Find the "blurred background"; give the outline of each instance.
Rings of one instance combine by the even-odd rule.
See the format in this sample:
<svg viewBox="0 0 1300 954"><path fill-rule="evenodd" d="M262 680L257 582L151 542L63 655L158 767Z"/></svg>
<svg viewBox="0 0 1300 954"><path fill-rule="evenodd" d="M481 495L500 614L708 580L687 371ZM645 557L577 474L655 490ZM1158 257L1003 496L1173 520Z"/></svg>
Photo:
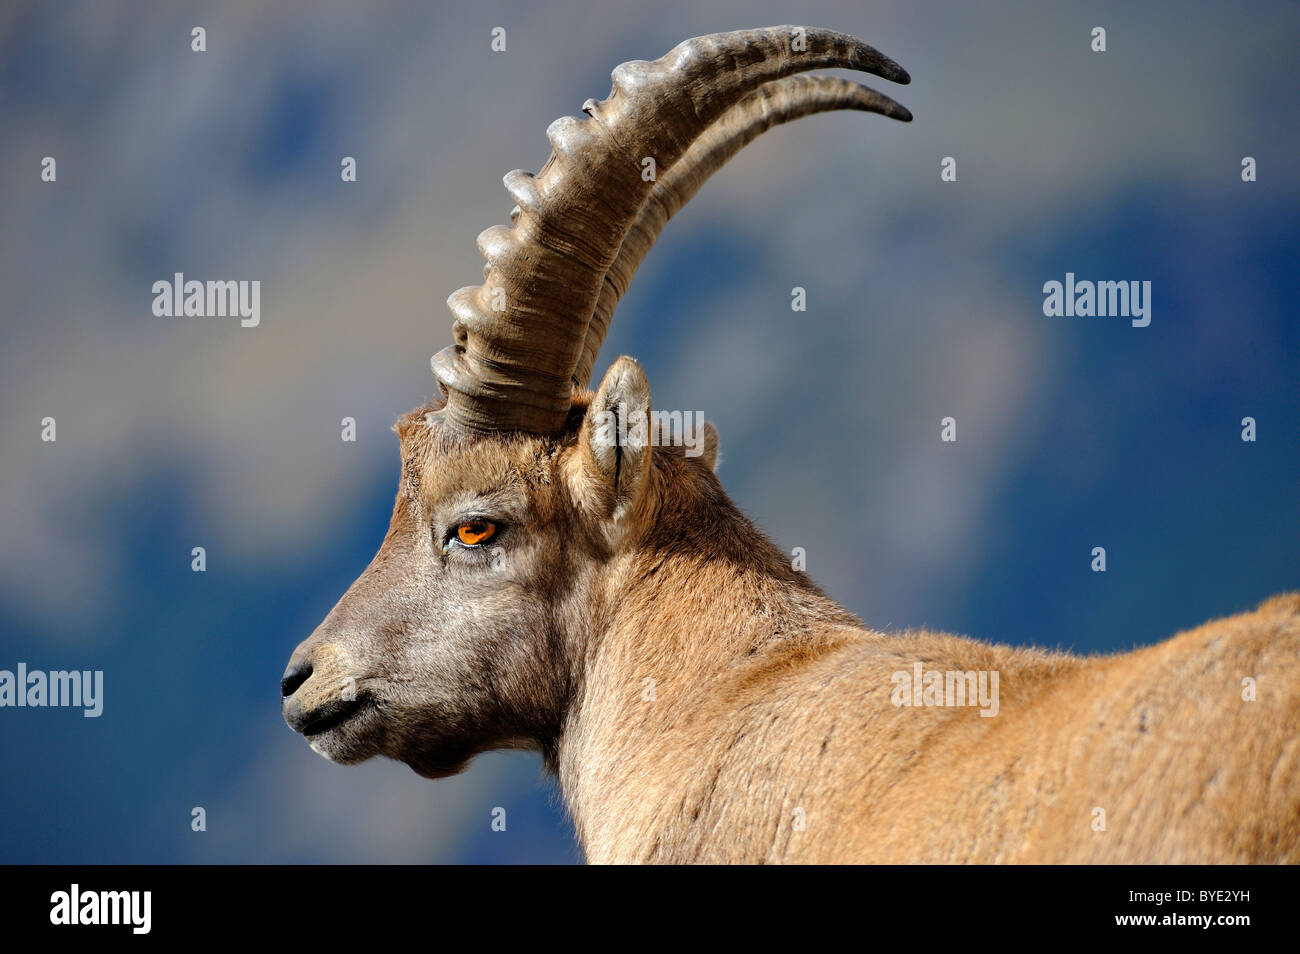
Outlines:
<svg viewBox="0 0 1300 954"><path fill-rule="evenodd" d="M453 781L427 782L395 762L340 768L317 757L280 720L277 684L287 659L371 558L386 529L399 468L392 421L435 391L428 357L451 340L446 295L482 278L474 236L510 211L501 175L546 161L546 124L606 94L617 62L658 56L691 35L792 21L850 31L904 64L915 79L907 89L869 79L916 113L910 127L866 114L826 114L769 132L726 168L668 228L622 304L596 371L624 352L644 361L660 407L701 411L721 429L723 485L782 548L805 547L809 574L875 628L926 626L1008 643L1107 652L1150 643L1300 584L1300 357L1298 3L1022 3L667 1L620 11L596 0L535 3L50 2L0 6L0 670L104 669L104 715L86 720L77 709L0 709L0 862L568 862L582 860L555 790L533 755L489 754ZM261 324L153 317L151 284L181 271L189 278L261 280ZM1043 283L1078 278L1152 281L1152 323L1043 317ZM958 443L940 443L939 420L957 417ZM358 182L340 181L341 157L357 158ZM1090 571L1092 547L1107 548L1107 573ZM1258 182L1241 181L1242 157L1257 159ZM207 572L191 572L192 547L206 547ZM807 289L807 312L791 312L792 287ZM1107 29L1107 52L1090 50L1092 27ZM356 443L340 440L342 417L357 419ZM40 181L43 157L57 159L57 182ZM957 159L957 182L939 181L945 156ZM1244 416L1257 419L1258 441L1240 440ZM42 418L57 419L57 442L41 441ZM206 29L207 52L190 51L194 26ZM489 827L496 806L508 809L506 833ZM506 28L506 52L490 50L492 28ZM193 807L206 809L207 831L191 831Z"/></svg>

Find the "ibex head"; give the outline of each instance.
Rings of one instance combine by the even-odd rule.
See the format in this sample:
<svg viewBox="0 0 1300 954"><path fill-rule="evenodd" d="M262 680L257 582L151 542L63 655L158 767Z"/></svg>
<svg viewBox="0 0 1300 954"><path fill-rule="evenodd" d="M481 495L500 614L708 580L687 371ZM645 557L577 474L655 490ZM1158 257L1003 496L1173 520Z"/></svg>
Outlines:
<svg viewBox="0 0 1300 954"><path fill-rule="evenodd" d="M718 440L709 427L695 456L666 444L652 426L649 383L636 361L619 357L592 396L586 389L615 305L667 220L739 149L771 126L830 109L859 109L907 121L911 114L889 98L846 79L790 75L817 68L849 68L906 84L907 74L889 59L849 36L822 30L778 27L708 36L685 42L657 61L625 63L614 70L611 97L584 105L585 119L563 118L547 130L554 152L539 174L509 173L504 183L517 203L511 225L487 229L477 241L488 262L485 282L452 294L454 344L432 359L443 400L405 415L396 425L401 447L401 480L389 531L374 560L310 638L295 650L282 682L284 717L321 755L346 764L385 754L430 777L458 772L475 753L497 747L532 747L553 756L601 634L625 602L641 599L633 586L638 574L654 574L655 554L698 553L700 574L767 560L772 574L792 576L787 561L734 511L712 474Z"/></svg>

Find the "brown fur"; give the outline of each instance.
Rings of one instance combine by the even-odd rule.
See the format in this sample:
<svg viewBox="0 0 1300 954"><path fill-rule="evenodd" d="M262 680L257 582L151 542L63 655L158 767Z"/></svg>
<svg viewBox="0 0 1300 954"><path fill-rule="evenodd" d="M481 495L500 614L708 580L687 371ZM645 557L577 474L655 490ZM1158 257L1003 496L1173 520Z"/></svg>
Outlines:
<svg viewBox="0 0 1300 954"><path fill-rule="evenodd" d="M447 434L432 406L399 421L404 473L390 530L376 558L290 663L312 673L285 696L285 716L298 729L338 704L340 686L354 679L358 703L347 721L310 737L315 750L342 763L387 754L432 777L458 772L476 752L499 747L535 747L557 775L588 859L594 862L1300 862L1300 594L1289 594L1126 655L1088 657L1004 647L931 632L873 632L828 598L732 505L709 467L717 451L690 459L678 448L595 447L592 412L623 404L644 417L650 392L638 365L620 358L595 396L579 399L563 436L464 438ZM898 707L891 702L892 678L919 660L926 670L990 670L999 673L999 712L986 718L974 707ZM448 524L468 508L502 520L500 568L440 543ZM1243 701L1245 677L1257 680L1257 700Z"/></svg>

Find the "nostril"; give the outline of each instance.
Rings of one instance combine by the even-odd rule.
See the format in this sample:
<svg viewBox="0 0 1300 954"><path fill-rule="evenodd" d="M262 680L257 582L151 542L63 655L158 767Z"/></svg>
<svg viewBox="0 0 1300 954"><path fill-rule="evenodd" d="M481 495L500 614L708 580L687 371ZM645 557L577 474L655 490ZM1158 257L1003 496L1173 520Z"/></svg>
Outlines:
<svg viewBox="0 0 1300 954"><path fill-rule="evenodd" d="M287 698L293 694L312 674L313 670L310 662L301 664L291 664L282 678L281 685L282 697Z"/></svg>

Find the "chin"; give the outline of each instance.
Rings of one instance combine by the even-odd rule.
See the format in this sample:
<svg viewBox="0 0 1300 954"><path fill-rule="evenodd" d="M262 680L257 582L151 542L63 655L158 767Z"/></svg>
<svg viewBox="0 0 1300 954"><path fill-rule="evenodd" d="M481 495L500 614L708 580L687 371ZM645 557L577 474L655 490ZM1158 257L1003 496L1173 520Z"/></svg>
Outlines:
<svg viewBox="0 0 1300 954"><path fill-rule="evenodd" d="M335 739L333 733L327 733L321 736L309 737L307 741L310 749L330 762L343 765L354 765L368 760L378 753L371 749Z"/></svg>
<svg viewBox="0 0 1300 954"><path fill-rule="evenodd" d="M327 760L342 765L358 764L382 753L380 742L382 738L382 729L368 720L353 719L348 723L320 733L304 736L313 751Z"/></svg>

